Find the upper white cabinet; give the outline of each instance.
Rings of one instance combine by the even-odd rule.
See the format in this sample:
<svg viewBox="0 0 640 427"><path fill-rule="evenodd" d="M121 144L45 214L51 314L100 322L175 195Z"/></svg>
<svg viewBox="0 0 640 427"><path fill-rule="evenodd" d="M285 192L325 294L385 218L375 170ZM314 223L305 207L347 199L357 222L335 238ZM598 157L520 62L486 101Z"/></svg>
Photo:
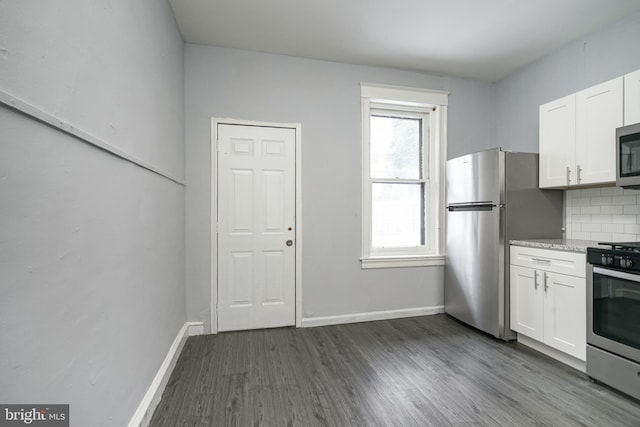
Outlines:
<svg viewBox="0 0 640 427"><path fill-rule="evenodd" d="M615 129L623 125L623 78L620 77L540 106L540 163L539 186L545 188L572 187L615 182Z"/></svg>
<svg viewBox="0 0 640 427"><path fill-rule="evenodd" d="M630 124L640 123L640 70L639 70L624 76L624 125L632 125Z"/></svg>
<svg viewBox="0 0 640 427"><path fill-rule="evenodd" d="M582 185L615 182L616 178L616 165L615 160L616 146L615 133L617 128L623 126L623 78L620 77L576 93L576 177L575 184Z"/></svg>
<svg viewBox="0 0 640 427"><path fill-rule="evenodd" d="M574 94L540 106L539 167L539 187L560 187L569 185L572 179L571 172L575 171L576 111L576 99Z"/></svg>

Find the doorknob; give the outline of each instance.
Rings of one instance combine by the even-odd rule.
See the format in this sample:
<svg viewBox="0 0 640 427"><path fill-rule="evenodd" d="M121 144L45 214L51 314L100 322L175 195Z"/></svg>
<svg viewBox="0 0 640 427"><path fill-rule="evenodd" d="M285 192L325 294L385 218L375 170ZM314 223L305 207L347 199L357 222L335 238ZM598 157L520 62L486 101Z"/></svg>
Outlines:
<svg viewBox="0 0 640 427"><path fill-rule="evenodd" d="M291 246L293 245L293 241L291 240L287 240L286 243L287 246Z"/></svg>

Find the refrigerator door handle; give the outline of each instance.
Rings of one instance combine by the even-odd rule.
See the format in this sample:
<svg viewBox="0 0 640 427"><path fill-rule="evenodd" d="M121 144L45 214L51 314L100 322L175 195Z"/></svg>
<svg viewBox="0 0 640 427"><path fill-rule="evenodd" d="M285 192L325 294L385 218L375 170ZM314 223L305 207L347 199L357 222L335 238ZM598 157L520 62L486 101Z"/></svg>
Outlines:
<svg viewBox="0 0 640 427"><path fill-rule="evenodd" d="M495 204L491 202L476 202L472 203L451 204L446 207L449 212L460 211L487 211L491 210L496 207L502 208L506 206L503 204Z"/></svg>

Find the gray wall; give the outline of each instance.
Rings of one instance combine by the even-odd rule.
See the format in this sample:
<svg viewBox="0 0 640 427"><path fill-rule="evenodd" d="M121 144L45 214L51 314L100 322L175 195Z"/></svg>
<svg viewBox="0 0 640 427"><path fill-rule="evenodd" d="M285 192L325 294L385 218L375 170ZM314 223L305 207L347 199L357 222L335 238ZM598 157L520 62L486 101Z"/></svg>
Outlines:
<svg viewBox="0 0 640 427"><path fill-rule="evenodd" d="M211 116L275 122L297 122L302 124L303 317L315 317L440 305L443 301L443 267L366 270L360 269L361 163L360 112L360 82L385 83L451 91L449 113L449 157L493 146L493 84L387 69L351 65L187 44L185 56L186 90L187 256L187 308L190 321L204 321L209 328L210 312L211 262L215 257L210 244L211 168Z"/></svg>
<svg viewBox="0 0 640 427"><path fill-rule="evenodd" d="M640 12L626 18L613 25L574 42L554 53L549 55L496 83L496 140L499 145L511 150L538 152L538 109L539 105L622 75L640 68L640 50L637 45L640 38Z"/></svg>
<svg viewBox="0 0 640 427"><path fill-rule="evenodd" d="M73 426L123 426L129 421L186 318L184 254L184 187L114 156L8 108L0 107L0 390L0 403L70 403ZM184 175L183 45L167 2L115 0L69 0L62 2L0 2L0 88L147 162L180 178Z"/></svg>

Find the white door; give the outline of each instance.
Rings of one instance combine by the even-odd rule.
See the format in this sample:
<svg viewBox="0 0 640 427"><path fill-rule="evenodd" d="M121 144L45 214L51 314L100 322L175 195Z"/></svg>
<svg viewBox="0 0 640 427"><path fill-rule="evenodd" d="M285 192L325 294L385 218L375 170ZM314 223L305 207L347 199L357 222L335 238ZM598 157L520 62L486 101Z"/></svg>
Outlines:
<svg viewBox="0 0 640 427"><path fill-rule="evenodd" d="M624 126L640 122L640 70L624 75Z"/></svg>
<svg viewBox="0 0 640 427"><path fill-rule="evenodd" d="M620 77L576 93L576 162L577 184L582 184L616 182L616 166L615 159L616 147L615 134L616 128L623 125L623 78Z"/></svg>
<svg viewBox="0 0 640 427"><path fill-rule="evenodd" d="M218 331L291 326L295 323L295 129L253 126L218 124L218 233L217 244L218 288Z"/></svg>
<svg viewBox="0 0 640 427"><path fill-rule="evenodd" d="M575 152L576 124L575 96L571 95L540 106L539 115L539 187L543 188L552 187L561 187L576 184L575 159Z"/></svg>
<svg viewBox="0 0 640 427"><path fill-rule="evenodd" d="M583 278L560 274L544 272L544 284L546 288L544 306L544 343L571 355L586 361L586 280Z"/></svg>
<svg viewBox="0 0 640 427"><path fill-rule="evenodd" d="M543 341L543 293L540 276L543 272L529 268L512 265L510 267L510 291L511 295L510 316L510 326L512 330L537 340Z"/></svg>

